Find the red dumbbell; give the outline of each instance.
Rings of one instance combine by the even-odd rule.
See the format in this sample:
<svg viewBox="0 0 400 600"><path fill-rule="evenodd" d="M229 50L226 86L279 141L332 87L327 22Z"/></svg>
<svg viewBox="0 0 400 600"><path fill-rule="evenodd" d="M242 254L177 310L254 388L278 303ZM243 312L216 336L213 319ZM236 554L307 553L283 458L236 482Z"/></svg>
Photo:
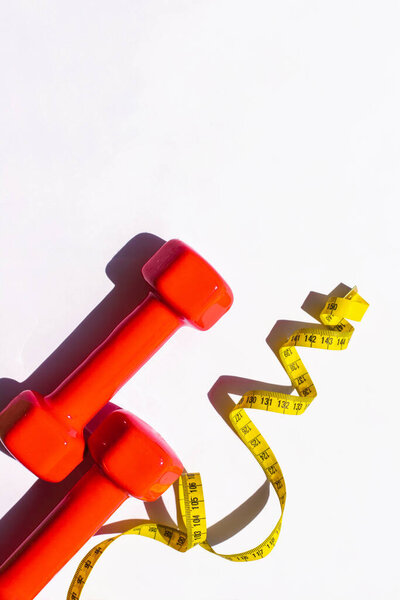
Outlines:
<svg viewBox="0 0 400 600"><path fill-rule="evenodd" d="M84 449L83 428L111 398L116 391L185 323L202 330L210 328L231 306L233 298L230 288L214 269L199 255L179 240L171 240L163 245L142 268L143 277L155 288L142 303L118 325L105 341L85 359L77 369L52 393L44 397L33 391L24 391L17 395L0 414L0 438L11 454L40 478L51 481L60 481L70 473L82 460Z"/></svg>
<svg viewBox="0 0 400 600"><path fill-rule="evenodd" d="M124 410L119 410L109 414L89 438L88 445L94 464L63 500L31 535L0 568L0 600L32 600L51 579L90 538L130 495L146 501L154 501L182 474L183 467L177 456L158 433L141 420Z"/></svg>

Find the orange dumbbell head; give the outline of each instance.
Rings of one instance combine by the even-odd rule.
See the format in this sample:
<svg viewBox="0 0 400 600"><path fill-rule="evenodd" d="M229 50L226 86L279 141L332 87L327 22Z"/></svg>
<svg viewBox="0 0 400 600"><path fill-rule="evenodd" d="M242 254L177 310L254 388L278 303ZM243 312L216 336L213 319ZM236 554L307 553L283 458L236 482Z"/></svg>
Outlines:
<svg viewBox="0 0 400 600"><path fill-rule="evenodd" d="M119 410L110 414L89 438L88 444L91 455L107 477L113 481L117 486L125 490L131 495L144 501L154 501L182 474L183 466L178 458L162 437L146 423L127 411Z"/></svg>
<svg viewBox="0 0 400 600"><path fill-rule="evenodd" d="M187 320L192 325L202 330L207 330L217 322L230 307L233 301L233 296L229 287L219 274L202 257L181 241L172 239L159 249L155 254L145 265L142 270L144 277L154 288L158 293L176 312Z"/></svg>
<svg viewBox="0 0 400 600"><path fill-rule="evenodd" d="M38 476L50 481L60 481L60 474L66 476L81 462L85 445L82 431L77 431L67 425L52 412L45 398L36 392L28 390L22 392L13 399L2 413L0 420L0 437L7 449L15 458Z"/></svg>

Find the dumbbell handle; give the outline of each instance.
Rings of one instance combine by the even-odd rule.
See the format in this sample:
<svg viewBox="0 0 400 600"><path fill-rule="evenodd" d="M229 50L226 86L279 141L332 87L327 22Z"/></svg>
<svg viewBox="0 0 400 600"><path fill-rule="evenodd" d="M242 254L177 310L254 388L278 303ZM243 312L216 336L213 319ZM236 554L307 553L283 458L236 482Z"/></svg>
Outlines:
<svg viewBox="0 0 400 600"><path fill-rule="evenodd" d="M176 313L150 292L146 299L117 326L101 345L96 348L53 392L45 397L45 401L57 415L74 429L81 430L111 398L120 387L154 354L183 323Z"/></svg>
<svg viewBox="0 0 400 600"><path fill-rule="evenodd" d="M104 475L98 465L93 465L90 469L72 489L66 497L4 564L0 570L0 600L32 600L52 578L76 553L130 495L118 487Z"/></svg>

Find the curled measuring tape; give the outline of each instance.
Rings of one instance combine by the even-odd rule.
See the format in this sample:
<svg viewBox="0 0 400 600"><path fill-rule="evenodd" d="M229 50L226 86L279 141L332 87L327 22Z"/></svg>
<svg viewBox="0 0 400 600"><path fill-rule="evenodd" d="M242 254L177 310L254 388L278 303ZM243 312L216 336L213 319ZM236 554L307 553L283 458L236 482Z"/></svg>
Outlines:
<svg viewBox="0 0 400 600"><path fill-rule="evenodd" d="M320 315L321 328L306 327L296 330L279 349L279 357L298 396L265 390L250 391L244 394L229 414L229 418L236 433L260 465L277 494L281 509L281 515L275 527L266 539L257 546L247 551L233 554L219 554L207 542L206 516L203 491L200 473L187 473L180 476L178 488L178 500L185 531L156 523L145 522L116 536L103 541L90 550L80 563L71 583L66 600L79 600L88 577L97 561L109 545L124 535L141 535L161 542L183 553L198 544L206 550L231 561L244 562L257 560L268 555L274 547L279 537L286 498L286 489L284 477L275 456L265 439L246 413L248 408L294 415L303 414L317 394L314 384L301 359L296 348L303 347L331 350L342 350L346 348L354 331L353 327L346 319L360 321L369 305L358 293L355 286L344 298L330 297Z"/></svg>

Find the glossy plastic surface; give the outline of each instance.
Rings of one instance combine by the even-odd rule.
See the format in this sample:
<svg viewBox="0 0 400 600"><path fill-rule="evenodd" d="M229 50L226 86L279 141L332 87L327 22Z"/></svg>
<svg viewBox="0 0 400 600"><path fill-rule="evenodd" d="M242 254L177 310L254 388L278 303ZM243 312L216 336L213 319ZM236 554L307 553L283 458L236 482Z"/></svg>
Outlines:
<svg viewBox="0 0 400 600"><path fill-rule="evenodd" d="M129 315L114 330L110 335L56 390L46 397L30 390L20 393L0 414L0 437L10 453L40 478L52 481L59 481L66 477L82 459L84 450L83 429L95 414L110 400L113 395L172 335L182 324L189 323L200 329L208 329L229 309L233 299L231 290L214 269L194 251L178 240L171 240L161 247L143 268L143 275L154 287L154 291Z"/></svg>
<svg viewBox="0 0 400 600"><path fill-rule="evenodd" d="M66 497L0 569L0 600L32 600L52 578L131 494L148 501L157 499L181 474L183 466L173 451L161 437L148 425L128 412L120 410L110 414L89 439L89 448L96 463L72 489Z"/></svg>
<svg viewBox="0 0 400 600"><path fill-rule="evenodd" d="M163 438L145 422L125 410L117 410L109 415L99 426L89 438L88 445L90 453L105 475L121 488L131 495L144 501L154 501L179 477L183 468L182 464Z"/></svg>
<svg viewBox="0 0 400 600"><path fill-rule="evenodd" d="M229 287L217 272L198 254L181 241L177 240L170 240L146 263L142 270L143 276L154 288L163 300L171 306L177 314L184 318L192 325L202 330L206 330L213 326L229 309L233 300L233 296Z"/></svg>

